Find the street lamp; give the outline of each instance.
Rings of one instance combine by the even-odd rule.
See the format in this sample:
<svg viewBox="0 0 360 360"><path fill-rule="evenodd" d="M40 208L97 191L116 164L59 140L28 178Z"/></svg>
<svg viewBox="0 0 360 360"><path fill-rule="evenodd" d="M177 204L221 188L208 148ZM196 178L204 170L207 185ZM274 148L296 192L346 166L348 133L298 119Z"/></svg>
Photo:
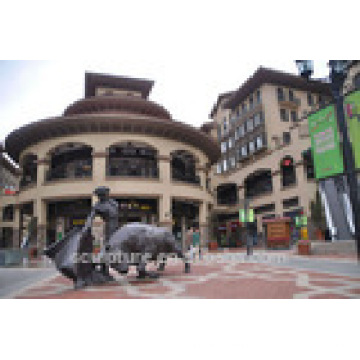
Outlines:
<svg viewBox="0 0 360 360"><path fill-rule="evenodd" d="M347 74L347 70L348 60L329 60L331 87L335 103L339 131L342 137L343 158L344 162L345 176L347 178L350 191L350 200L352 207L353 216L355 228L355 239L357 243L357 248L358 258L360 261L360 207L358 193L358 185L355 162L354 155L351 143L349 139L348 128L345 121L343 89ZM300 71L300 75L309 79L308 74L311 67L312 60L297 60L296 63Z"/></svg>
<svg viewBox="0 0 360 360"><path fill-rule="evenodd" d="M311 60L296 60L296 64L298 68L300 75L305 78L308 79L312 76L313 72L313 61Z"/></svg>

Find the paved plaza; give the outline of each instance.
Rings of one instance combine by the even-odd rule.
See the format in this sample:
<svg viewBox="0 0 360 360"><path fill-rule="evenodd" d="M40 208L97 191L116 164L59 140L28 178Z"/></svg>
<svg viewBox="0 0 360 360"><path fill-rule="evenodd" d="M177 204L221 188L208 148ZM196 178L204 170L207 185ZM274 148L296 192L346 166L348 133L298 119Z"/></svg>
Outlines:
<svg viewBox="0 0 360 360"><path fill-rule="evenodd" d="M116 282L110 285L94 287L79 291L74 291L71 282L50 269L47 278L13 295L16 299L356 299L360 298L360 268L356 260L351 258L301 257L285 252L276 254L275 261L260 259L260 263L255 263L249 260L241 262L228 260L229 253L218 254L217 262L205 260L195 262L192 267L192 274L185 274L181 263L170 264L158 280L140 280L136 278L135 268L128 276L116 276ZM263 255L269 255L265 252L259 253Z"/></svg>

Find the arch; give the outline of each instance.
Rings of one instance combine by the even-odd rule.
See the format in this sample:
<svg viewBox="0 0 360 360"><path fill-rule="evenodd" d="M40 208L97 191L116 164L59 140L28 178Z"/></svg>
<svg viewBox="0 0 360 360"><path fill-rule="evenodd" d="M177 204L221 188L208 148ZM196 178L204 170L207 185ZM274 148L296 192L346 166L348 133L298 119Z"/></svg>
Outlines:
<svg viewBox="0 0 360 360"><path fill-rule="evenodd" d="M187 150L175 150L170 154L171 162L171 170L172 180L178 181L200 185L200 178L197 173L196 162L197 164L197 158L194 154Z"/></svg>
<svg viewBox="0 0 360 360"><path fill-rule="evenodd" d="M237 204L239 199L238 190L238 185L235 183L222 183L224 184L220 184L217 188L217 201L218 205L235 205Z"/></svg>
<svg viewBox="0 0 360 360"><path fill-rule="evenodd" d="M38 156L33 153L25 153L21 158L20 165L22 170L22 174L19 185L21 189L22 188L32 185L37 183L37 170Z"/></svg>
<svg viewBox="0 0 360 360"><path fill-rule="evenodd" d="M244 181L245 193L245 197L249 199L258 196L273 192L272 173L271 169L258 169L252 173L248 175Z"/></svg>
<svg viewBox="0 0 360 360"><path fill-rule="evenodd" d="M296 184L296 172L295 163L293 157L289 156L285 156L281 161L280 167L280 171L282 184L283 188L294 185Z"/></svg>
<svg viewBox="0 0 360 360"><path fill-rule="evenodd" d="M159 178L158 161L158 150L154 147L143 142L133 142L129 141L127 142L122 142L110 146L107 150L107 176L133 177L152 178Z"/></svg>
<svg viewBox="0 0 360 360"><path fill-rule="evenodd" d="M48 181L63 179L86 178L92 177L93 165L92 157L93 147L81 142L68 142L59 144L48 151L49 165L49 169L46 175L47 182Z"/></svg>

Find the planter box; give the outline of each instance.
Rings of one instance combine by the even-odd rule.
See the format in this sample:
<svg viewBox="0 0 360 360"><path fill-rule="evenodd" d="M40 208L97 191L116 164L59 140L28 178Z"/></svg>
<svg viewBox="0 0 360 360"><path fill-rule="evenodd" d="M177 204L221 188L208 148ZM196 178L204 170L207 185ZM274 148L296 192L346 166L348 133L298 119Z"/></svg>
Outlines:
<svg viewBox="0 0 360 360"><path fill-rule="evenodd" d="M311 255L311 243L307 244L298 244L298 254L301 255L306 256Z"/></svg>
<svg viewBox="0 0 360 360"><path fill-rule="evenodd" d="M216 242L210 242L208 246L209 250L211 251L218 250L218 243Z"/></svg>

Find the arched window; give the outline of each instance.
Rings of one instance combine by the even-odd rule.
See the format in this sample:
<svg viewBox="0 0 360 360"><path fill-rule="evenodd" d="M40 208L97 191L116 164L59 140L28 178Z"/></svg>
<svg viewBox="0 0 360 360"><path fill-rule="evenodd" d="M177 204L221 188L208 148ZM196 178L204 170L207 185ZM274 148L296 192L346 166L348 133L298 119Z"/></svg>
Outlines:
<svg viewBox="0 0 360 360"><path fill-rule="evenodd" d="M293 158L288 156L281 161L281 167L282 185L283 187L287 187L296 184L296 172Z"/></svg>
<svg viewBox="0 0 360 360"><path fill-rule="evenodd" d="M73 143L66 143L68 144L63 144L55 148L50 155L50 167L47 176L47 181L50 181L62 179L87 178L92 178L92 172L93 163L92 158L92 147L83 144Z"/></svg>
<svg viewBox="0 0 360 360"><path fill-rule="evenodd" d="M180 181L200 185L200 177L196 173L196 163L195 158L189 151L179 150L181 151L176 151L171 154L171 165L172 179L176 181Z"/></svg>
<svg viewBox="0 0 360 360"><path fill-rule="evenodd" d="M37 180L37 156L33 154L29 154L25 156L24 157L21 162L22 172L22 177L20 181L20 188L28 186L34 184L36 184Z"/></svg>
<svg viewBox="0 0 360 360"><path fill-rule="evenodd" d="M224 184L217 187L217 201L218 205L236 205L238 202L238 188L236 184Z"/></svg>
<svg viewBox="0 0 360 360"><path fill-rule="evenodd" d="M247 199L251 199L251 198L269 193L273 191L272 174L270 169L261 169L256 172L251 174L246 178L244 183L245 185L245 195Z"/></svg>
<svg viewBox="0 0 360 360"><path fill-rule="evenodd" d="M155 178L159 177L157 154L157 150L148 145L128 142L127 143L111 146L109 149L107 171L107 176L122 177L132 177Z"/></svg>

